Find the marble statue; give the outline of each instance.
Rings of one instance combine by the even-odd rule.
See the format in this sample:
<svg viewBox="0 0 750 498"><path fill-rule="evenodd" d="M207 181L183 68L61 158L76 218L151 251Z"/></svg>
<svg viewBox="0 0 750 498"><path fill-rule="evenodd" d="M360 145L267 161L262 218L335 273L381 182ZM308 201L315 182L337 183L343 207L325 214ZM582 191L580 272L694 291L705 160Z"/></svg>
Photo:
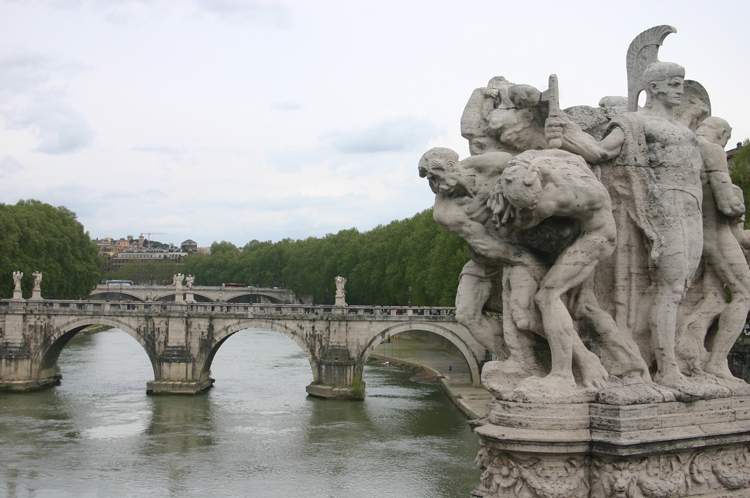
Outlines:
<svg viewBox="0 0 750 498"><path fill-rule="evenodd" d="M460 273L456 299L456 318L495 358L482 366L481 383L495 398L488 415L475 429L482 447L475 462L484 471L474 496L490 498L698 497L745 496L750 484L750 433L746 406L750 406L750 385L732 375L727 358L750 313L750 230L743 230L745 206L741 191L731 183L724 149L732 131L728 122L713 116L708 91L698 82L685 79L685 67L658 59L658 49L674 27L656 26L635 37L627 52L628 97L606 96L597 107L581 106L560 109L557 77L552 73L545 91L498 76L472 92L461 118L461 134L468 140L470 156L461 160L455 151L436 146L419 159L418 171L435 195L434 221L466 240L470 260ZM639 109L638 98L645 91L645 106Z"/></svg>
<svg viewBox="0 0 750 498"><path fill-rule="evenodd" d="M196 277L192 275L188 275L185 279L187 292L188 291L192 291L195 278Z"/></svg>
<svg viewBox="0 0 750 498"><path fill-rule="evenodd" d="M422 156L419 163L419 175L428 180L430 187L435 194L434 217L437 222L447 229L459 235L468 242L471 259L461 271L456 300L456 317L482 345L495 355L504 357L506 348L511 361L521 362L526 355L517 349L524 347L514 337L504 336L498 321L483 314L483 309L488 305L492 311L502 312L502 305L497 302L497 293L505 266L505 273L512 273L518 285L514 286L514 300L521 304L514 307L512 314L514 320L523 324L521 329L528 329L532 319L527 314L539 281L546 270L543 263L529 251L512 243L508 238L497 232L491 222L492 212L487 205L492 188L512 156L505 152L493 151L469 157L460 162L457 152L444 148L433 148Z"/></svg>
<svg viewBox="0 0 750 498"><path fill-rule="evenodd" d="M33 290L35 291L39 291L42 280L42 273L41 273L37 271L32 274L34 278L34 285Z"/></svg>
<svg viewBox="0 0 750 498"><path fill-rule="evenodd" d="M739 242L732 231L737 219L745 214L744 202L734 194L724 149L731 136L731 128L725 120L715 117L708 117L701 122L696 131L704 164L703 187L703 270L699 280L694 279L690 291L699 295L698 305L684 312L683 325L678 331L677 354L684 361L686 373L699 373L705 372L725 380L735 380L727 366L727 355L739 336L750 311L750 269ZM718 327L711 343L710 354L704 347L707 331L718 316ZM726 303L724 288L725 284L729 288L732 298L731 303Z"/></svg>
<svg viewBox="0 0 750 498"><path fill-rule="evenodd" d="M655 381L689 395L700 395L700 391L680 373L675 354L675 339L680 307L688 285L699 265L703 248L701 201L702 189L700 175L703 163L697 138L694 133L673 119L674 110L681 102L685 69L677 64L657 61L650 64L643 73L647 95L645 107L637 112L623 114L612 121L608 136L598 141L566 124L563 118L547 123L548 137L560 137L563 142L562 148L579 154L591 163L609 162L612 168L621 168L625 174L625 189L629 190L629 198L623 199L648 250L651 285L651 301L648 313L648 321L655 346L654 350L658 368Z"/></svg>
<svg viewBox="0 0 750 498"><path fill-rule="evenodd" d="M634 383L662 386L645 397L637 394L617 399L624 403L673 395L682 400L727 396L729 392L721 381L735 382L725 359L750 309L747 266L732 228L735 218L744 211L744 203L732 193L723 149L730 125L713 117L707 90L697 82L685 79L685 68L675 63L658 61L658 47L675 28L660 25L643 33L632 42L627 55L628 97L602 97L598 110L582 106L560 111L555 74L544 91L497 76L471 94L461 118L461 133L469 142L470 157L461 160L451 149L433 148L421 157L418 170L435 194L434 217L439 224L467 240L470 260L461 272L456 300L456 318L499 360L485 365L483 381L496 396L511 400L541 399L512 393L548 391L561 400L577 389L599 390ZM533 333L547 340L549 359L540 358ZM736 298L731 304L717 303L725 284ZM718 331L706 346L707 330L718 319ZM645 107L637 108L639 93L646 92ZM502 323L483 311L503 313Z"/></svg>
<svg viewBox="0 0 750 498"><path fill-rule="evenodd" d="M22 291L21 290L21 281L23 277L23 273L19 271L14 271L12 275L13 276L14 286L14 290L18 292Z"/></svg>
<svg viewBox="0 0 750 498"><path fill-rule="evenodd" d="M345 299L346 292L345 290L345 286L347 279L338 275L335 279L336 288L335 301L335 306L347 306Z"/></svg>
<svg viewBox="0 0 750 498"><path fill-rule="evenodd" d="M552 217L573 219L578 222L579 234L557 257L541 281L534 299L541 313L543 330L551 351L551 372L543 379L527 379L521 386L532 389L548 389L559 393L576 386L572 368L572 338L577 335L570 312L562 300L565 294L591 280L596 265L614 252L616 239L616 230L608 192L580 156L561 151L551 150L537 151L531 150L516 156L504 171L490 200L495 215L501 225L510 224L522 229L529 229ZM618 374L637 372L650 381L647 365L634 350L636 346L627 344L617 330L613 320L593 302L587 302L586 293L581 293L577 305L581 317L586 316L596 323L595 329L603 335L603 343L617 358ZM588 383L597 387L604 387L607 375L605 370L600 379L584 379L584 385Z"/></svg>
<svg viewBox="0 0 750 498"><path fill-rule="evenodd" d="M179 273L173 276L173 280L176 290L177 293L183 292L182 291L183 282L184 278L184 274Z"/></svg>

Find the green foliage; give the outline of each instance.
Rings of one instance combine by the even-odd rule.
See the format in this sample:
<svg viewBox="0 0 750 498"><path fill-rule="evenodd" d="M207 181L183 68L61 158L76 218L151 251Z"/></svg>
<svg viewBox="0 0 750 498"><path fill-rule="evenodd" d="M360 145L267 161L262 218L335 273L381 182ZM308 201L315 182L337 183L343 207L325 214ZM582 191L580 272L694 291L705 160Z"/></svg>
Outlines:
<svg viewBox="0 0 750 498"><path fill-rule="evenodd" d="M213 243L210 256L200 254L187 256L184 270L196 276L196 285L218 285L224 282L236 282L266 287L283 286L290 288L299 296L312 296L315 303L332 304L335 298L335 276L340 275L346 277L347 303L352 304L407 305L411 285L413 305L453 306L460 270L469 259L464 240L435 224L431 208L408 219L392 222L386 226L379 226L368 232L361 233L355 228L317 238L298 240L285 239L276 243L253 240L241 250L227 242Z"/></svg>
<svg viewBox="0 0 750 498"><path fill-rule="evenodd" d="M730 164L730 175L733 183L737 185L742 189L746 203L745 228L750 228L750 140L745 139L739 151L733 158Z"/></svg>
<svg viewBox="0 0 750 498"><path fill-rule="evenodd" d="M184 272L182 267L177 265L176 261L171 259L157 261L153 260L147 262L142 260L137 260L129 261L114 272L107 272L104 277L104 280L116 279L119 280L131 280L136 284L149 284L162 285L172 283L174 274Z"/></svg>
<svg viewBox="0 0 750 498"><path fill-rule="evenodd" d="M12 205L0 204L0 295L7 298L12 296L13 290L12 272L23 271L22 287L25 297L30 297L34 279L32 273L39 270L43 275L41 287L43 297L62 299L76 299L86 297L97 283L106 259L98 254L98 247L92 242L73 212L64 207L55 207L32 199Z"/></svg>

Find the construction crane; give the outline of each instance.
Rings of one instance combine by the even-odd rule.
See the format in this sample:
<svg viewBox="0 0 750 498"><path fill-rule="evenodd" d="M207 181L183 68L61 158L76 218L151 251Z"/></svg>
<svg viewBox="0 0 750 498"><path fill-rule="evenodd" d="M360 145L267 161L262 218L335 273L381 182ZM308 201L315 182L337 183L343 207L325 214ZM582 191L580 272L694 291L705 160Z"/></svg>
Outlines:
<svg viewBox="0 0 750 498"><path fill-rule="evenodd" d="M158 234L165 234L167 233L151 232L145 232L140 234L142 236L147 235L148 245L149 249L151 246L152 241L151 239L151 235Z"/></svg>

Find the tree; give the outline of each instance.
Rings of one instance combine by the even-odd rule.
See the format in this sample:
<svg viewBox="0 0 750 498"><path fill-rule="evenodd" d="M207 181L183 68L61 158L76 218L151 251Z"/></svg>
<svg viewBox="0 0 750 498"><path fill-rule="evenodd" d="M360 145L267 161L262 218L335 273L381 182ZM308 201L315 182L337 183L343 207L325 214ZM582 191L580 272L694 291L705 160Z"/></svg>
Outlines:
<svg viewBox="0 0 750 498"><path fill-rule="evenodd" d="M30 297L33 286L33 272L38 271L43 274L41 288L43 297L62 299L77 299L86 297L98 282L102 269L106 264L106 259L98 254L98 247L92 242L74 213L64 207L55 207L33 199L12 205L0 204L0 296L11 297L13 290L12 271L23 271L22 287L25 297Z"/></svg>
<svg viewBox="0 0 750 498"><path fill-rule="evenodd" d="M750 140L745 139L740 149L730 162L730 174L732 181L742 189L746 203L745 228L750 228L750 195Z"/></svg>
<svg viewBox="0 0 750 498"><path fill-rule="evenodd" d="M352 304L407 305L410 287L412 287L412 305L453 306L460 270L469 259L465 243L461 238L439 226L433 219L432 210L428 209L410 218L388 224L363 233L354 228L317 238L311 237L304 240L285 239L276 243L254 240L245 245L242 251L228 242L213 243L211 256L199 254L185 258L185 269L196 276L196 282L217 285L222 282L235 282L268 287L285 285L301 297L311 297L315 303L332 304L335 297L335 276L347 277L347 303Z"/></svg>

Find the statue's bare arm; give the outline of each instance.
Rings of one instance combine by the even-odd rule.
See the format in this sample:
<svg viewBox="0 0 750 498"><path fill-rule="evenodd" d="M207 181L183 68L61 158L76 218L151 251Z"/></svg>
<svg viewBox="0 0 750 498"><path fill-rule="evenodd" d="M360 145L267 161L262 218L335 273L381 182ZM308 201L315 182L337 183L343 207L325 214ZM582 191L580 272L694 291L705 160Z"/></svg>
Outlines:
<svg viewBox="0 0 750 498"><path fill-rule="evenodd" d="M471 218L458 204L447 198L436 198L435 208L433 213L435 221L448 230L462 237L481 258L499 263L525 266L535 271L544 272L544 267L532 253L525 249L511 244L498 233L490 230L483 224Z"/></svg>
<svg viewBox="0 0 750 498"><path fill-rule="evenodd" d="M613 158L620 154L625 138L624 132L619 128L614 128L603 140L598 141L561 113L561 116L548 118L545 125L545 134L548 140L562 139L562 149L580 155L588 162L592 164L598 164Z"/></svg>
<svg viewBox="0 0 750 498"><path fill-rule="evenodd" d="M470 171L474 171L480 173L488 178L498 178L507 166L512 157L509 153L503 152L493 151L477 155L467 157L461 161L462 167Z"/></svg>
<svg viewBox="0 0 750 498"><path fill-rule="evenodd" d="M719 145L711 143L701 143L701 155L704 162L704 167L719 210L727 216L740 216L745 213L745 207L742 201L734 195L732 188L732 181L729 175L726 158L726 153L723 148Z"/></svg>

